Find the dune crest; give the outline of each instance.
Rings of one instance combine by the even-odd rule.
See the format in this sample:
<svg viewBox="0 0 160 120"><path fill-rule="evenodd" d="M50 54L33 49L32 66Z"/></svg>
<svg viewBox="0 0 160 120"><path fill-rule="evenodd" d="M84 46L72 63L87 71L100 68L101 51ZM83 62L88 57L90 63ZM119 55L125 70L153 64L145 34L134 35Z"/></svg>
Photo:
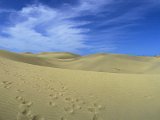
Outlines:
<svg viewBox="0 0 160 120"><path fill-rule="evenodd" d="M157 57L152 57L132 56L125 55L111 54L97 54L85 56L82 56L66 52L56 52L50 53L48 52L35 54L27 53L20 53L22 54L13 53L5 51L0 51L0 56L9 59L16 61L21 62L27 63L35 65L51 67L55 68L70 69L76 70L95 71L100 72L119 73L128 73L135 74L156 73L154 74L159 73L160 69L160 59Z"/></svg>

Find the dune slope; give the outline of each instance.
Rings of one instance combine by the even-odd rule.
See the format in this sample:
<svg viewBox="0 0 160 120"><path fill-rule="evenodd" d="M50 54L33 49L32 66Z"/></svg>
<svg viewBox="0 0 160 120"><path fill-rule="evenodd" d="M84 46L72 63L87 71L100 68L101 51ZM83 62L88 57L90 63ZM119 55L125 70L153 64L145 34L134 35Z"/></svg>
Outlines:
<svg viewBox="0 0 160 120"><path fill-rule="evenodd" d="M36 64L28 64L31 54L24 57L20 57L19 56L17 60L17 54L13 54L9 53L2 55L2 52L0 55L0 120L159 120L160 118L159 109L160 111L160 103L159 105L160 97L160 75L156 74L146 74L108 73L87 71L75 70L71 70L48 67ZM81 58L77 57L73 59L82 60L86 58ZM22 62L23 59L27 60Z"/></svg>
<svg viewBox="0 0 160 120"><path fill-rule="evenodd" d="M59 53L61 52L49 53L41 53L37 54L25 53L18 54L5 51L0 51L0 56L11 60L27 63L37 65L50 67L68 69L80 70L91 71L103 72L118 73L130 73L135 74L156 73L154 74L160 73L160 58L156 57L152 57L132 56L125 55L107 54L98 54L86 56L81 56L74 54L65 52Z"/></svg>

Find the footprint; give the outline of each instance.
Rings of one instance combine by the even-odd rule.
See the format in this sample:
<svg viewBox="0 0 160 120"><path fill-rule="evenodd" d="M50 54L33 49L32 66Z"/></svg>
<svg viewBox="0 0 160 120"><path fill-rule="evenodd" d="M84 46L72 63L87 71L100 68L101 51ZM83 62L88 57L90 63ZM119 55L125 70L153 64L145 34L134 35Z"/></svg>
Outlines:
<svg viewBox="0 0 160 120"><path fill-rule="evenodd" d="M95 109L100 110L104 110L105 108L105 107L99 104L95 103L93 104L95 108Z"/></svg>
<svg viewBox="0 0 160 120"><path fill-rule="evenodd" d="M71 101L71 99L72 98L68 97L64 99L67 101Z"/></svg>
<svg viewBox="0 0 160 120"><path fill-rule="evenodd" d="M33 119L35 115L33 115L31 111L27 111L29 112L26 114L31 120Z"/></svg>
<svg viewBox="0 0 160 120"><path fill-rule="evenodd" d="M59 94L58 92L59 96L63 96L63 93L60 92Z"/></svg>
<svg viewBox="0 0 160 120"><path fill-rule="evenodd" d="M65 112L71 111L69 110L72 108L68 107L64 107Z"/></svg>
<svg viewBox="0 0 160 120"><path fill-rule="evenodd" d="M74 109L76 105L73 103L72 106L73 110Z"/></svg>
<svg viewBox="0 0 160 120"><path fill-rule="evenodd" d="M62 88L65 92L67 89L67 88L63 86Z"/></svg>
<svg viewBox="0 0 160 120"><path fill-rule="evenodd" d="M77 98L77 99L74 100L77 102L81 101Z"/></svg>
<svg viewBox="0 0 160 120"><path fill-rule="evenodd" d="M75 110L74 112L74 109L70 109L72 110L68 111L69 114L74 114Z"/></svg>
<svg viewBox="0 0 160 120"><path fill-rule="evenodd" d="M29 117L21 113L18 113L17 116L17 120L29 120L31 118L27 118Z"/></svg>
<svg viewBox="0 0 160 120"><path fill-rule="evenodd" d="M31 107L33 103L34 102L28 101L26 101L23 97L19 96L16 96L16 100L22 104L19 105L24 105L28 107Z"/></svg>
<svg viewBox="0 0 160 120"><path fill-rule="evenodd" d="M49 94L50 98L51 97L55 96L53 94Z"/></svg>
<svg viewBox="0 0 160 120"><path fill-rule="evenodd" d="M4 88L8 89L11 88L12 82L6 81L2 81L1 84L2 84Z"/></svg>
<svg viewBox="0 0 160 120"><path fill-rule="evenodd" d="M70 114L73 114L74 113L74 109L70 107L66 107L64 108L65 112L66 112Z"/></svg>
<svg viewBox="0 0 160 120"><path fill-rule="evenodd" d="M4 86L4 88L8 89L12 87L10 86Z"/></svg>
<svg viewBox="0 0 160 120"><path fill-rule="evenodd" d="M36 116L33 116L32 120L44 120L46 119L38 115L34 115Z"/></svg>
<svg viewBox="0 0 160 120"><path fill-rule="evenodd" d="M24 92L23 90L19 89L17 89L17 92L21 93Z"/></svg>
<svg viewBox="0 0 160 120"><path fill-rule="evenodd" d="M31 107L33 103L34 102L29 101L25 103L28 107Z"/></svg>
<svg viewBox="0 0 160 120"><path fill-rule="evenodd" d="M94 114L92 120L98 120L98 118L97 114Z"/></svg>
<svg viewBox="0 0 160 120"><path fill-rule="evenodd" d="M60 120L68 120L66 118L62 117L61 116Z"/></svg>
<svg viewBox="0 0 160 120"><path fill-rule="evenodd" d="M148 95L144 96L146 99L152 99L153 98L152 95Z"/></svg>
<svg viewBox="0 0 160 120"><path fill-rule="evenodd" d="M17 118L17 120L44 120L46 119L38 115L31 115L33 114L29 115L30 114L26 115L22 114L23 113L18 113Z"/></svg>
<svg viewBox="0 0 160 120"><path fill-rule="evenodd" d="M20 101L18 102L23 102L24 100L24 98L20 96L16 96L16 100Z"/></svg>
<svg viewBox="0 0 160 120"><path fill-rule="evenodd" d="M19 107L19 112L23 114L24 115L26 115L29 111L29 107L28 106L24 104L20 104Z"/></svg>
<svg viewBox="0 0 160 120"><path fill-rule="evenodd" d="M82 109L82 107L78 105L74 108L78 110Z"/></svg>
<svg viewBox="0 0 160 120"><path fill-rule="evenodd" d="M95 108L88 108L88 111L92 113L95 113L96 112Z"/></svg>
<svg viewBox="0 0 160 120"><path fill-rule="evenodd" d="M53 98L54 99L58 99L58 95L54 95Z"/></svg>
<svg viewBox="0 0 160 120"><path fill-rule="evenodd" d="M55 89L54 88L50 88L50 90L54 91Z"/></svg>
<svg viewBox="0 0 160 120"><path fill-rule="evenodd" d="M101 110L105 110L105 107L104 107L100 105L98 105L98 109Z"/></svg>
<svg viewBox="0 0 160 120"><path fill-rule="evenodd" d="M93 103L94 108L95 107L98 107L98 104L97 103Z"/></svg>
<svg viewBox="0 0 160 120"><path fill-rule="evenodd" d="M18 97L16 98L21 100L21 104L19 106L19 111L17 115L17 120L45 120L45 119L38 115L31 114L33 113L30 111L30 107L31 107L33 103L30 101L25 101L24 98L20 97L22 96L16 96Z"/></svg>
<svg viewBox="0 0 160 120"><path fill-rule="evenodd" d="M53 102L49 102L49 105L53 107L57 106L55 105L57 104Z"/></svg>

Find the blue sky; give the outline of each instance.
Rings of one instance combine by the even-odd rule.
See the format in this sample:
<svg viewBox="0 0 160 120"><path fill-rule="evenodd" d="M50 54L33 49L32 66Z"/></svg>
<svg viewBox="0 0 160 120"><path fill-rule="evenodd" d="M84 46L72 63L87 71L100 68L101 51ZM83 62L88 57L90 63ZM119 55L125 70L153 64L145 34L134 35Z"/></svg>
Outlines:
<svg viewBox="0 0 160 120"><path fill-rule="evenodd" d="M133 0L13 0L0 0L0 49L3 49L18 52L45 52L50 51L71 52L80 54L85 55L85 54L102 53L106 52L109 53L115 53L135 55L156 55L160 54L160 0L141 0L137 1Z"/></svg>

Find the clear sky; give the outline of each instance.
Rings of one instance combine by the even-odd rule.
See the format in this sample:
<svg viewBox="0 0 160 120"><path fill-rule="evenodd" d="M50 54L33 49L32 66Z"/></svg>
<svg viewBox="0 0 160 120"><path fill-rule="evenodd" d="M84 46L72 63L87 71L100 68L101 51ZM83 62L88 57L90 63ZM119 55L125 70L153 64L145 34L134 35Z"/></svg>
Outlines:
<svg viewBox="0 0 160 120"><path fill-rule="evenodd" d="M0 49L3 49L18 52L35 52L60 51L71 52L81 54L106 53L116 53L136 55L156 55L160 54L160 0L0 0Z"/></svg>

